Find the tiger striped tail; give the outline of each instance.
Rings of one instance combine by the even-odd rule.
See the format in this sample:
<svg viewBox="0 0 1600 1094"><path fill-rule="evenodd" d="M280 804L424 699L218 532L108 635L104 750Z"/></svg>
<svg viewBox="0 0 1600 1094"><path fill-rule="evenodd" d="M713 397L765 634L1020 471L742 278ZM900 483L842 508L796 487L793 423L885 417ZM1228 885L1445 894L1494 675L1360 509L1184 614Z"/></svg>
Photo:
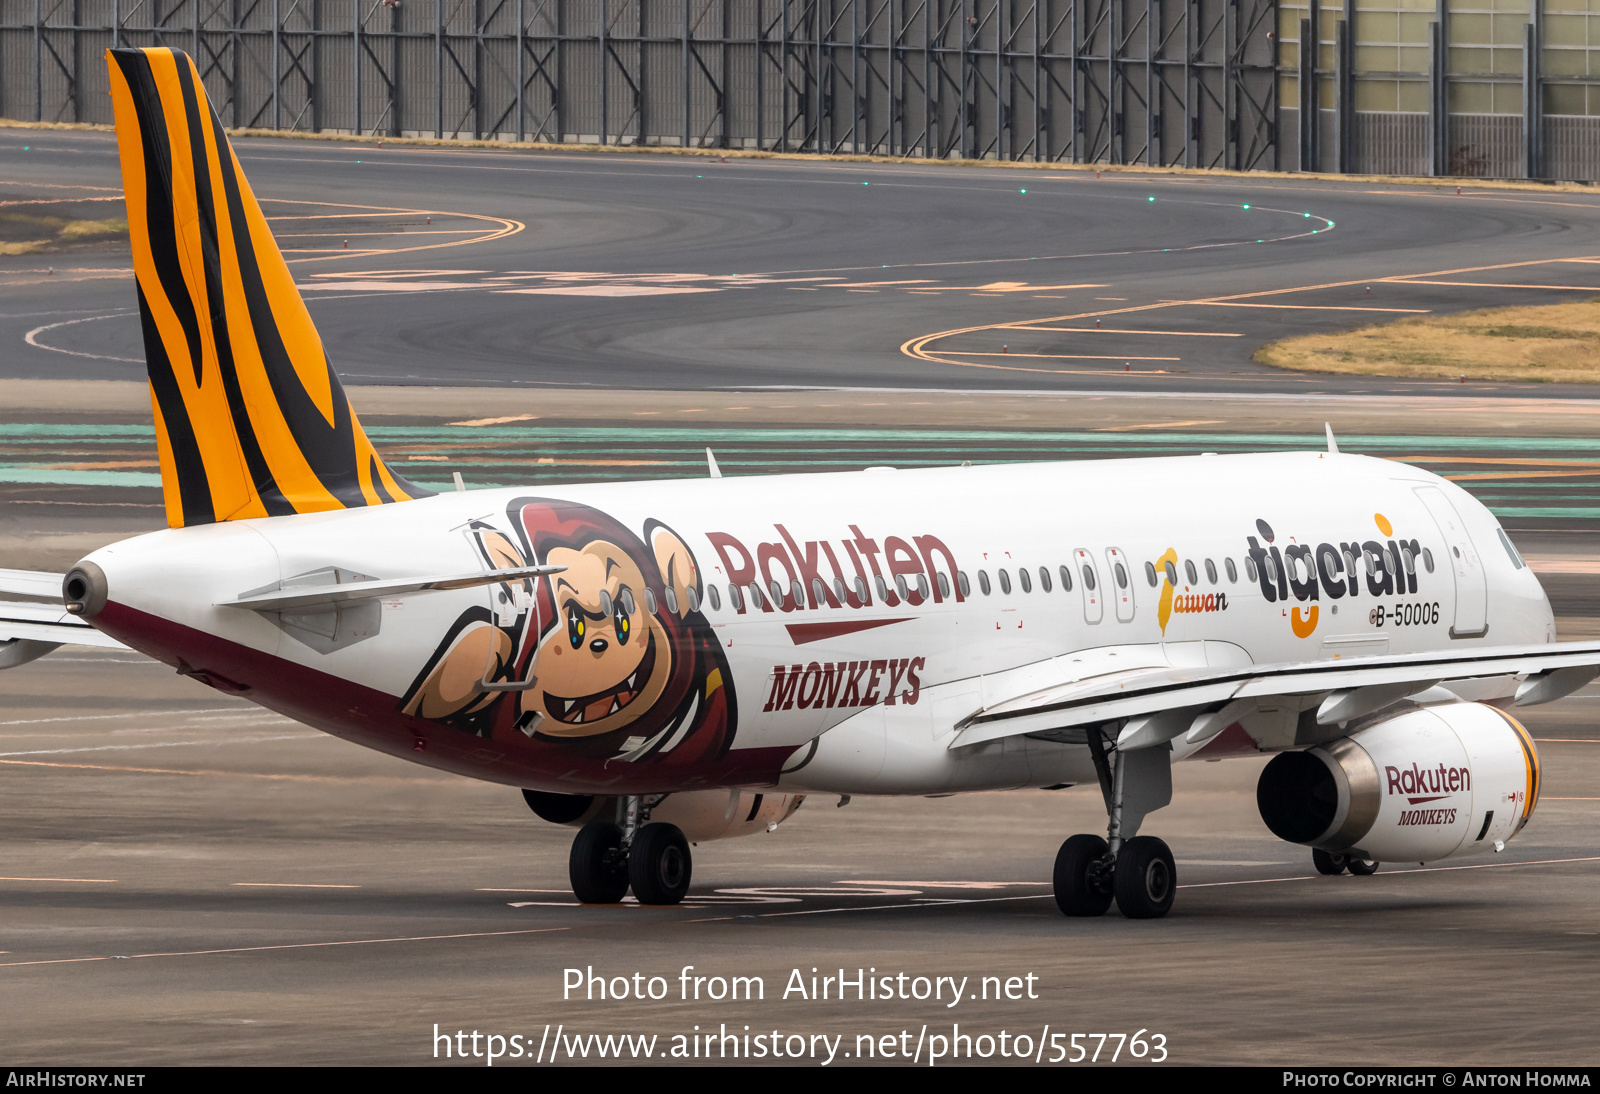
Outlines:
<svg viewBox="0 0 1600 1094"><path fill-rule="evenodd" d="M329 362L319 336L189 56L175 49L110 49L107 56L168 523L173 527L392 503L429 495L388 469L363 430Z"/></svg>

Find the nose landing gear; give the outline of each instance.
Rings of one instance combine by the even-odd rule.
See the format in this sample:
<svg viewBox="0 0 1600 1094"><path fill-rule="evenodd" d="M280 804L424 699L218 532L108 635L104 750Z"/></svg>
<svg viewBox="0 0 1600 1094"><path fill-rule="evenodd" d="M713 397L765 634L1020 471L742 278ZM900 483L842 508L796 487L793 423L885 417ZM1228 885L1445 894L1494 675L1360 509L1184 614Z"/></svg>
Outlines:
<svg viewBox="0 0 1600 1094"><path fill-rule="evenodd" d="M1177 887L1175 862L1168 846L1157 837L1133 835L1146 814L1170 801L1170 763L1166 749L1148 749L1137 752L1108 751L1098 729L1089 730L1088 741L1108 810L1108 839L1086 834L1073 835L1062 844L1056 859L1053 878L1055 900L1063 914L1076 917L1103 916L1114 899L1125 917L1133 919L1161 918L1171 909Z"/></svg>
<svg viewBox="0 0 1600 1094"><path fill-rule="evenodd" d="M676 825L649 821L650 807L661 799L632 796L625 798L621 825L608 821L593 821L578 832L569 854L569 876L574 893L582 903L619 903L631 887L640 904L663 905L678 904L687 893L692 875L692 857L687 840Z"/></svg>

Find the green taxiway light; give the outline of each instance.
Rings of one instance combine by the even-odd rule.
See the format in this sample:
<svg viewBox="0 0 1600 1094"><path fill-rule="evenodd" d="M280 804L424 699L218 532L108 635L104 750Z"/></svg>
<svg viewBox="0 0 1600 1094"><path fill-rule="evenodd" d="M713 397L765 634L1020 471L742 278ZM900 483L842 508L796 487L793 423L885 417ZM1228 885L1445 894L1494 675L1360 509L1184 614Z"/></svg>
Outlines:
<svg viewBox="0 0 1600 1094"><path fill-rule="evenodd" d="M1249 210L1251 206L1247 203L1241 207L1245 210Z"/></svg>
<svg viewBox="0 0 1600 1094"><path fill-rule="evenodd" d="M1153 196L1149 196L1148 201L1150 202L1154 202L1156 198L1152 195Z"/></svg>

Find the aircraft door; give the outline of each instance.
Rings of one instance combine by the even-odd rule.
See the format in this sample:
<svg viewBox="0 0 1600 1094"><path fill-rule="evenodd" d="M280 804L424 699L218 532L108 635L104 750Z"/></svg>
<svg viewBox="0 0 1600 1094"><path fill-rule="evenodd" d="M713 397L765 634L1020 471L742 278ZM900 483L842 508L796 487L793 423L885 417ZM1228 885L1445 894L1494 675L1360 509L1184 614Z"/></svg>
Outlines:
<svg viewBox="0 0 1600 1094"><path fill-rule="evenodd" d="M1443 536L1448 555L1442 560L1453 577L1455 589L1454 621L1449 631L1451 638L1478 638L1486 633L1487 584L1484 566L1458 513L1443 492L1436 487L1418 487L1416 493L1428 509Z"/></svg>
<svg viewBox="0 0 1600 1094"><path fill-rule="evenodd" d="M1103 598L1105 594L1100 582L1098 569L1090 552L1077 548L1074 552L1074 564L1083 601L1085 621L1090 624L1098 624L1103 619Z"/></svg>
<svg viewBox="0 0 1600 1094"><path fill-rule="evenodd" d="M1119 548L1111 547L1106 552L1110 582L1105 594L1115 604L1115 613L1119 622L1130 622L1134 615L1134 594L1132 570L1126 556Z"/></svg>

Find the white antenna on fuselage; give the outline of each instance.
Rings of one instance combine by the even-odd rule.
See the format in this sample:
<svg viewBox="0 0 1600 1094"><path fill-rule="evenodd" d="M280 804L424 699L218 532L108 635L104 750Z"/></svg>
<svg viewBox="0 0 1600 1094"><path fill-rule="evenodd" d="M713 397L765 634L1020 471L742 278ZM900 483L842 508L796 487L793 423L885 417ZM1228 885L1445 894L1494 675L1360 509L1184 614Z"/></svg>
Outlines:
<svg viewBox="0 0 1600 1094"><path fill-rule="evenodd" d="M712 451L710 447L706 447L706 453L709 475L711 478L718 479L723 476Z"/></svg>
<svg viewBox="0 0 1600 1094"><path fill-rule="evenodd" d="M1325 429L1329 454L1338 454L1339 450L1333 433L1331 429L1331 424L1325 422Z"/></svg>

